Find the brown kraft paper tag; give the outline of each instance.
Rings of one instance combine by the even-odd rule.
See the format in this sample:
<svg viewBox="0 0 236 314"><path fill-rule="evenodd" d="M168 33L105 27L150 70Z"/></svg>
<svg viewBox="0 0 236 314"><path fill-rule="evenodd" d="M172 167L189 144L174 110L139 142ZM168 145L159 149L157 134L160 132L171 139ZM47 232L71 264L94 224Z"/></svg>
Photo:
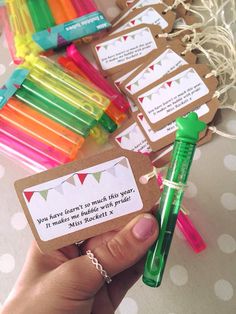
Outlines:
<svg viewBox="0 0 236 314"><path fill-rule="evenodd" d="M195 63L197 58L195 54L188 52L183 55L185 48L178 39L167 43L166 47L161 47L150 53L150 56L144 64L137 69L128 77L124 80L120 86L120 89L129 97L137 93L146 87L160 79L165 75L172 72L181 66L187 64L191 64Z"/></svg>
<svg viewBox="0 0 236 314"><path fill-rule="evenodd" d="M185 16L177 18L173 26L173 33L180 32L175 36L176 40L178 37L181 41L185 35L192 34L192 30L190 29L188 29L184 30L184 26L188 25L189 26L193 25L194 24L198 23L198 19L195 16L191 15L185 15ZM200 32L200 30L198 27L197 31Z"/></svg>
<svg viewBox="0 0 236 314"><path fill-rule="evenodd" d="M147 6L161 4L165 6L166 7L173 4L174 0L167 0L163 1L159 0L138 0L134 1L130 0L119 0L117 1L117 5L123 10L115 19L113 19L112 23L114 26L120 22L123 19L127 17L127 15L134 11L134 10L142 8Z"/></svg>
<svg viewBox="0 0 236 314"><path fill-rule="evenodd" d="M140 128L134 119L131 117L130 119L123 124L111 135L111 139L115 146L117 146L120 148L131 151L138 152L144 154L149 155L152 151L147 141Z"/></svg>
<svg viewBox="0 0 236 314"><path fill-rule="evenodd" d="M111 140L114 144L114 146L127 150L141 153L149 156L150 160L151 159L155 158L156 154L157 153L153 152L142 131L137 122L131 117L131 118L112 134L111 139Z"/></svg>
<svg viewBox="0 0 236 314"><path fill-rule="evenodd" d="M182 27L188 25L192 25L198 22L198 20L195 16L191 15L185 15L185 16L177 18L174 23L173 28L174 31L177 30L184 28Z"/></svg>
<svg viewBox="0 0 236 314"><path fill-rule="evenodd" d="M175 13L172 11L168 11L166 14L164 11L166 7L162 4L158 4L158 5L147 6L139 9L137 9L128 14L128 15L112 28L109 34L114 34L118 32L123 30L132 28L135 26L142 24L158 25L162 30L164 32L168 33L172 30L176 17Z"/></svg>
<svg viewBox="0 0 236 314"><path fill-rule="evenodd" d="M160 192L155 179L151 180L145 185L141 184L139 180L141 176L145 175L153 170L151 162L147 156L137 153L112 148L113 149L87 159L76 161L41 173L18 181L15 184L16 191L28 221L38 245L43 252L49 252L103 233L112 230L122 227L134 217L140 213L150 211L160 197Z"/></svg>
<svg viewBox="0 0 236 314"><path fill-rule="evenodd" d="M144 117L142 113L135 113L134 116L143 133L146 138L148 143L153 151L157 151L170 144L174 142L177 128L175 121L170 123L170 124L159 130L154 132L148 124ZM198 115L199 119L206 123L210 123L213 119L219 107L219 102L216 97L209 102L200 106L194 110Z"/></svg>
<svg viewBox="0 0 236 314"><path fill-rule="evenodd" d="M105 39L96 42L92 47L93 53L98 65L103 73L107 75L111 75L120 71L126 66L135 66L137 62L142 63L145 59L148 54L155 49L166 44L166 38L155 38L155 34L162 33L161 29L157 26L146 25L144 24L135 27L131 29L120 32L114 35L110 36Z"/></svg>
<svg viewBox="0 0 236 314"><path fill-rule="evenodd" d="M218 82L216 78L212 75L208 77L205 76L210 72L208 66L199 64L195 65L191 64L192 65L184 65L148 86L136 94L132 95L131 98L139 108L144 115L148 123L154 131L159 130L173 121L178 117L184 115L198 107L208 102L213 98Z"/></svg>

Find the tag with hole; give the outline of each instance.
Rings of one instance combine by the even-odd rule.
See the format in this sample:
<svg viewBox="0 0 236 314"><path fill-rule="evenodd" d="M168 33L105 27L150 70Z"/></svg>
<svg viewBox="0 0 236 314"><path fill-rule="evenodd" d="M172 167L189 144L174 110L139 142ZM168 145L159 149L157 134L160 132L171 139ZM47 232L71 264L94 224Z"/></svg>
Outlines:
<svg viewBox="0 0 236 314"><path fill-rule="evenodd" d="M128 96L132 96L169 73L170 73L177 69L182 65L191 64L195 63L197 58L196 55L190 52L185 52L186 47L183 46L179 40L173 40L168 43L166 47L162 47L150 53L149 57L145 63L137 69L123 81L120 85L120 89Z"/></svg>
<svg viewBox="0 0 236 314"><path fill-rule="evenodd" d="M174 31L182 30L186 25L191 25L197 23L198 21L196 17L192 15L185 15L185 16L177 18L174 23L173 28Z"/></svg>
<svg viewBox="0 0 236 314"><path fill-rule="evenodd" d="M157 202L160 195L160 191L154 178L144 185L140 183L140 178L153 171L152 164L147 156L137 153L113 148L113 149L87 159L73 162L27 178L17 181L15 185L18 196L38 245L43 252L47 252L58 249L77 242L121 227L127 223L138 214L150 211Z"/></svg>
<svg viewBox="0 0 236 314"><path fill-rule="evenodd" d="M127 65L131 66L135 66L136 62L142 63L145 59L148 54L155 49L166 44L166 38L157 38L154 36L158 33L162 33L161 29L158 26L146 25L143 24L132 28L128 30L123 31L96 42L93 46L93 50L94 56L99 66L103 73L107 75L111 75L120 71Z"/></svg>
<svg viewBox="0 0 236 314"><path fill-rule="evenodd" d="M185 15L182 17L180 17L175 20L173 27L173 33L179 32L176 34L175 38L179 38L181 41L184 37L185 36L189 34L192 34L193 30L189 29L184 30L184 29L187 25L190 26L199 22L197 18L195 16L191 15Z"/></svg>
<svg viewBox="0 0 236 314"><path fill-rule="evenodd" d="M135 103L143 114L151 128L155 131L159 130L175 120L178 116L182 116L208 102L212 99L216 89L218 81L210 72L208 66L199 64L197 65L184 65L148 86L137 93L131 96Z"/></svg>
<svg viewBox="0 0 236 314"><path fill-rule="evenodd" d="M175 9L176 15L178 19L179 17L181 18L183 17L184 19L186 15L187 17L187 14L189 14L188 8L189 7L185 6L192 3L192 0L184 0L183 2L178 5L177 6Z"/></svg>
<svg viewBox="0 0 236 314"><path fill-rule="evenodd" d="M138 25L143 24L157 25L161 28L163 32L167 33L171 32L172 29L176 18L176 14L172 11L165 12L166 6L165 6L161 4L157 4L159 5L148 6L138 9L135 10L128 14L128 15L112 28L109 34L115 34L118 32L128 29L130 29Z"/></svg>
<svg viewBox="0 0 236 314"><path fill-rule="evenodd" d="M135 115L135 119L140 127L146 138L148 143L153 151L157 151L170 144L174 142L177 128L175 121L172 122L166 126L159 130L153 131L142 113L140 112ZM219 107L219 102L217 98L214 99L207 103L202 105L194 110L198 115L199 118L206 123L208 123L212 121Z"/></svg>

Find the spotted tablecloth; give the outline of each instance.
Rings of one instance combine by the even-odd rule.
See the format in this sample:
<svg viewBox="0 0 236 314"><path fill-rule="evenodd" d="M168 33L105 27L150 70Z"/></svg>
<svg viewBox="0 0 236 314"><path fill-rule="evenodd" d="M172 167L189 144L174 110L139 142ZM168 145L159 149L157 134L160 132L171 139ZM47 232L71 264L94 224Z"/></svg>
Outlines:
<svg viewBox="0 0 236 314"><path fill-rule="evenodd" d="M194 253L178 230L176 230L164 277L162 287L155 289L146 287L141 280L130 290L118 309L117 313L124 314L217 314L236 314L236 141L227 139L214 135L212 140L209 144L197 149L184 202L187 208L191 209L191 218L207 243L207 249L198 255ZM14 181L30 174L29 170L0 154L0 304L0 308L11 289L22 267L32 236L23 214L15 193L13 185ZM0 84L2 85L14 68L10 61L4 38L0 36ZM224 110L218 113L217 126L224 131L236 134L236 114L229 110ZM115 6L114 1L100 0L101 7L110 19L116 16L119 11ZM236 100L236 89L229 94L232 100Z"/></svg>

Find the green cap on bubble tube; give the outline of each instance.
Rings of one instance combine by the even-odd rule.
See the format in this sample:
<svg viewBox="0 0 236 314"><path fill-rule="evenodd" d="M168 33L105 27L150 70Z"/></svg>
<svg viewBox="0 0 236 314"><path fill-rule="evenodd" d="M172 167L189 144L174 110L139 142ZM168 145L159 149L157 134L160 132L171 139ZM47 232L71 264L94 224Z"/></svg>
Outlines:
<svg viewBox="0 0 236 314"><path fill-rule="evenodd" d="M205 130L206 126L206 123L205 123L200 120L199 120L198 116L195 112L191 112L185 117L180 117L176 119L176 123L178 127L178 129L176 133L176 140L188 143L194 144L198 141L199 137L199 133Z"/></svg>

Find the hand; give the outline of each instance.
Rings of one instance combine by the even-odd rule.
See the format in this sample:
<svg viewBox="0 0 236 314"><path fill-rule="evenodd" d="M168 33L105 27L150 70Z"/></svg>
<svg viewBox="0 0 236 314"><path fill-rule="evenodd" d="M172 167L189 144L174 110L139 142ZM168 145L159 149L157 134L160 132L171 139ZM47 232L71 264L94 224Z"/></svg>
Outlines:
<svg viewBox="0 0 236 314"><path fill-rule="evenodd" d="M2 314L88 314L109 314L114 313L116 309L128 290L138 279L142 272L144 259L142 259L148 249L154 242L158 235L156 220L151 214L145 214L137 217L121 230L107 233L90 239L85 242L78 248L75 244L49 254L44 254L40 251L35 243L33 243L28 254L25 265L19 278L3 309ZM105 284L104 279L92 263L86 254L86 250L91 250L94 255L112 279L111 284Z"/></svg>

